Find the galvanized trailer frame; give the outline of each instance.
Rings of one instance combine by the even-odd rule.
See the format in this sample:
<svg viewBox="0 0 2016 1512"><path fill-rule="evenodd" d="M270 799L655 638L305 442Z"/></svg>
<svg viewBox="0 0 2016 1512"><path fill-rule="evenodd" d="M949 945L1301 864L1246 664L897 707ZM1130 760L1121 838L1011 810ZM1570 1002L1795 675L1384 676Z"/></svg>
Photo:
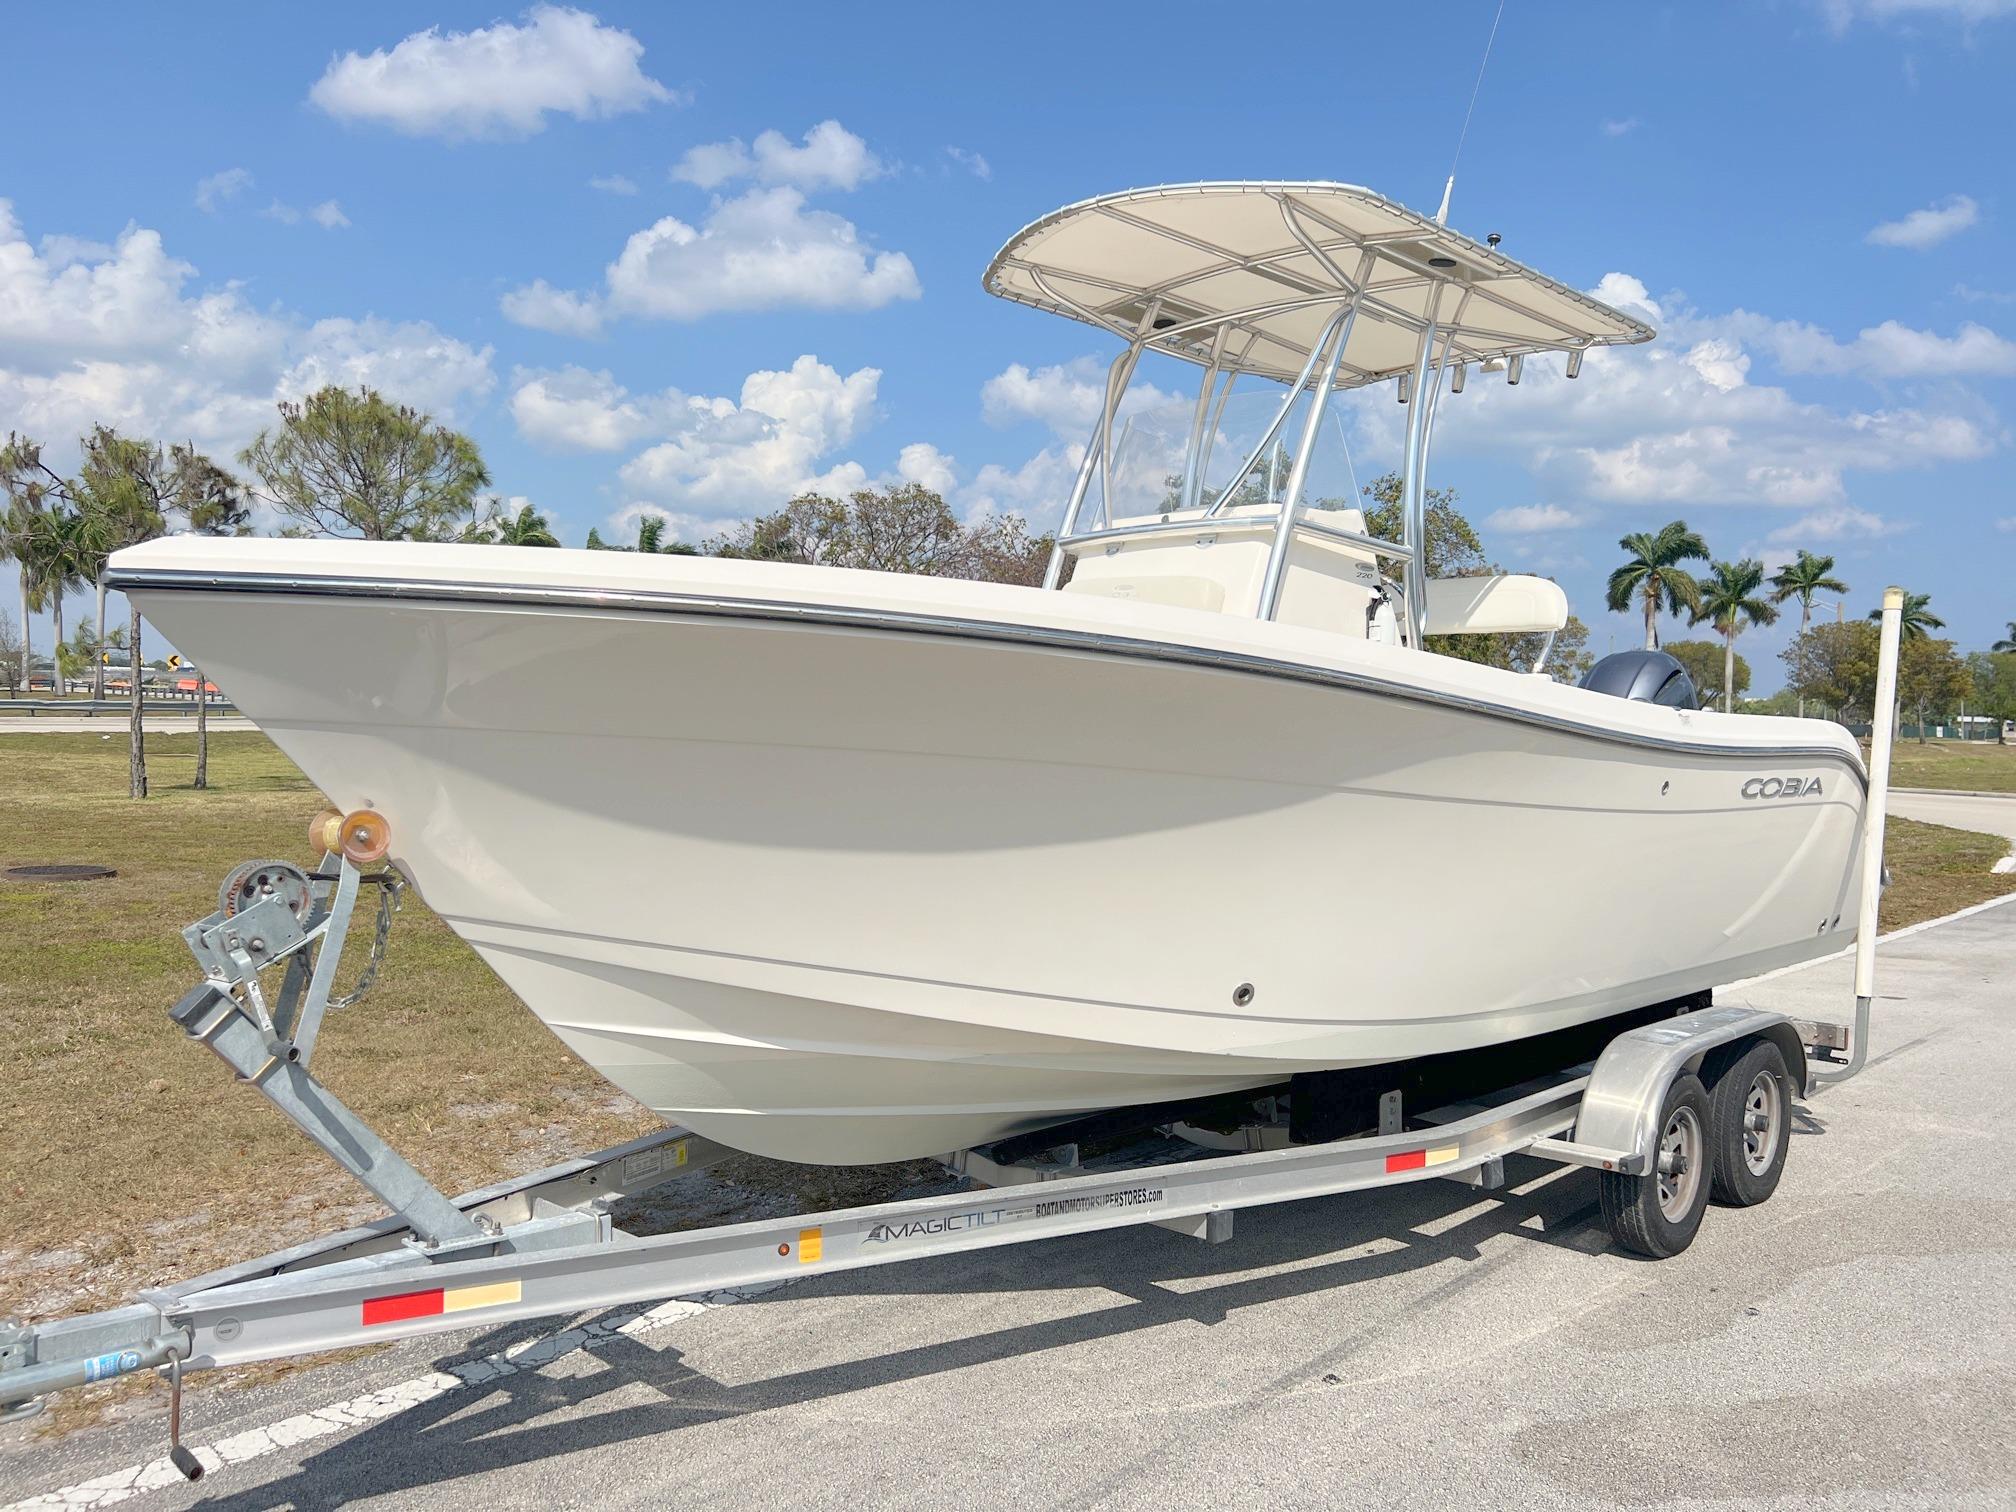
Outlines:
<svg viewBox="0 0 2016 1512"><path fill-rule="evenodd" d="M1677 1175L1669 1115L1684 1078L1728 1067L1743 1049L1773 1045L1794 1095L1853 1076L1866 1057L1901 590L1884 595L1876 747L1862 857L1866 883L1857 940L1855 1028L1797 1024L1776 1013L1740 1007L1705 1008L1618 1034L1594 1061L1469 1101L1407 1114L1396 1091L1381 1099L1378 1134L1283 1148L1281 1124L1255 1124L1239 1153L1089 1170L1069 1143L1032 1159L1004 1164L982 1149L948 1153L944 1162L979 1190L639 1238L613 1226L614 1203L738 1153L678 1128L452 1199L438 1191L311 1073L317 1030L334 997L334 972L357 900L371 883L383 890L368 982L381 957L399 880L330 852L313 875L281 862L249 862L227 879L217 912L184 932L206 976L170 1013L392 1210L391 1217L143 1295L128 1307L30 1326L0 1325L0 1422L31 1415L54 1390L158 1368L172 1381L171 1459L192 1480L203 1472L180 1439L180 1384L184 1372L1148 1223L1222 1243L1241 1208L1441 1178L1496 1189L1516 1153L1597 1169L1612 1194ZM269 1005L260 975L281 967L280 989Z"/></svg>

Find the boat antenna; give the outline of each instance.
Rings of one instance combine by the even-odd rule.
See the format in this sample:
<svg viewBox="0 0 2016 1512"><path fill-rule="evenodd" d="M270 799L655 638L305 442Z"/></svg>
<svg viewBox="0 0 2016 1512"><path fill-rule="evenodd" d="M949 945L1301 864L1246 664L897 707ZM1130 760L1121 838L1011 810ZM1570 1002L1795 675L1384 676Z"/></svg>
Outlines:
<svg viewBox="0 0 2016 1512"><path fill-rule="evenodd" d="M1504 8L1504 0L1499 0L1463 123L1440 205L1435 217L1437 225L1446 225L1455 181L1457 168L1477 101Z"/></svg>

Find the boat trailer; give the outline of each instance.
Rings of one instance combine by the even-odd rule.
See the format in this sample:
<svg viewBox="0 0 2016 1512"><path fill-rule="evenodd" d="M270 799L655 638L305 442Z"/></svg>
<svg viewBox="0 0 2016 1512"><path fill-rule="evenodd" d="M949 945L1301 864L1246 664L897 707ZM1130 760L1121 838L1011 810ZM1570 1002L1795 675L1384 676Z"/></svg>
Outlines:
<svg viewBox="0 0 2016 1512"><path fill-rule="evenodd" d="M439 1191L312 1074L317 1033L328 1010L356 1000L335 995L335 974L359 897L378 888L378 926L361 990L378 971L402 879L393 871L370 872L372 845L333 843L313 873L280 860L246 863L227 878L217 911L183 933L205 975L170 1014L391 1210L391 1216L167 1287L105 1312L28 1325L0 1324L0 1423L32 1417L54 1391L156 1369L170 1382L170 1460L192 1481L204 1468L181 1440L181 1382L189 1372L1150 1223L1213 1243L1230 1240L1238 1209L1433 1179L1499 1189L1513 1155L1593 1168L1612 1237L1629 1251L1665 1259L1690 1245L1712 1196L1739 1207L1769 1199L1784 1165L1794 1097L1855 1074L1866 1058L1894 680L1898 589L1885 595L1884 654L1865 835L1854 1027L1797 1023L1774 1012L1732 1006L1703 1008L1616 1035L1593 1061L1446 1106L1409 1109L1397 1090L1379 1098L1377 1133L1296 1146L1276 1097L1255 1093L1251 1121L1226 1134L1167 1124L1177 1157L1109 1168L1084 1162L1075 1143L1009 1159L985 1148L947 1154L945 1166L975 1184L969 1191L638 1238L614 1226L616 1204L741 1153L679 1127L453 1198ZM270 1003L261 978L280 975ZM356 841L330 824L329 842Z"/></svg>

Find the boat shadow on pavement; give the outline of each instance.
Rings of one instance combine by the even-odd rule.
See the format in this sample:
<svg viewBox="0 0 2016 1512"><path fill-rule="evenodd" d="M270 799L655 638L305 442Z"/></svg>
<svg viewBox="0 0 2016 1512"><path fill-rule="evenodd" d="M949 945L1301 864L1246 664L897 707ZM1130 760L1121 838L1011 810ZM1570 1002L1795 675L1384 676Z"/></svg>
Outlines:
<svg viewBox="0 0 2016 1512"><path fill-rule="evenodd" d="M1600 1214L1594 1173L1516 1155L1507 1161L1507 1186L1491 1193L1441 1179L1242 1211L1231 1243L1213 1245L1147 1226L807 1278L729 1309L740 1326L726 1342L705 1337L724 1318L720 1309L678 1321L656 1342L620 1334L544 1364L441 1395L342 1437L275 1480L203 1501L222 1512L274 1507L325 1508L661 1435L723 1419L759 1414L1180 1324L1217 1326L1237 1312L1329 1293L1336 1299L1334 1338L1274 1384L1282 1392L1348 1379L1354 1358L1426 1306L1442 1306L1522 1258L1523 1248L1489 1242L1506 1236L1589 1255L1617 1251ZM554 1333L552 1325L516 1324L469 1338L455 1355L434 1357L436 1368L451 1371ZM931 1337L916 1301L957 1299L980 1306L979 1328ZM812 1354L844 1348L833 1329L872 1338L874 1351L832 1363L796 1365L791 1338ZM1450 1265L1447 1280L1402 1295L1363 1284ZM841 1306L815 1328L802 1315L766 1329L763 1313L823 1302ZM715 1379L688 1363L689 1351L756 1376L738 1385ZM985 1298L1015 1293L1018 1321L990 1327ZM1818 1135L1825 1127L1802 1105L1794 1137ZM1126 1302L1085 1309L1087 1292ZM625 1309L594 1315L606 1321L637 1314Z"/></svg>

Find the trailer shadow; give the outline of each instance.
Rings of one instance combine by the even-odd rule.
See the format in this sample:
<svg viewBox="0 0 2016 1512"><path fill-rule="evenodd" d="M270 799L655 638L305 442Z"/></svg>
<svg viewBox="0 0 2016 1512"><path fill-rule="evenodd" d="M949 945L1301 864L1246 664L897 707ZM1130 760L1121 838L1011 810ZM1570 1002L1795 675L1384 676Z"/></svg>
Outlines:
<svg viewBox="0 0 2016 1512"><path fill-rule="evenodd" d="M1521 1253L1515 1246L1482 1247L1503 1235L1592 1255L1611 1249L1592 1174L1517 1155L1507 1161L1508 1186L1492 1193L1444 1180L1246 1210L1231 1243L1213 1246L1151 1227L1112 1231L810 1278L742 1305L759 1308L822 1297L889 1298L1101 1289L1128 1301L729 1385L689 1366L679 1346L620 1336L596 1343L591 1370L527 1369L433 1399L345 1437L279 1480L204 1502L236 1512L279 1505L322 1508L744 1416L1176 1324L1218 1325L1238 1311L1445 1265L1457 1266L1430 1294L1438 1304L1485 1281ZM1318 1355L1291 1368L1273 1387L1282 1391L1347 1374L1354 1358L1421 1305L1412 1301L1336 1314L1348 1326ZM437 1365L450 1370L553 1332L550 1327L522 1323L486 1333ZM597 1399L647 1387L659 1400L595 1409ZM705 1316L675 1326L703 1326Z"/></svg>

